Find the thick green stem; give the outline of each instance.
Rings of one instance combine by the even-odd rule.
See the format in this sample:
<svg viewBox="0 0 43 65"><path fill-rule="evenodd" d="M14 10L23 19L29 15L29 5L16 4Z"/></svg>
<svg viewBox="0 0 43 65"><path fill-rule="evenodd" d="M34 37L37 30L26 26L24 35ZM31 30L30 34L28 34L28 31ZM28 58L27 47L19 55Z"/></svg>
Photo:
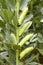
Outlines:
<svg viewBox="0 0 43 65"><path fill-rule="evenodd" d="M18 20L19 14L19 10L20 4L20 0L16 0L16 8L17 18ZM17 47L16 54L16 65L19 65L19 51ZM18 26L17 24L16 34L17 44L18 46L19 40L19 35L18 32L19 34Z"/></svg>
<svg viewBox="0 0 43 65"><path fill-rule="evenodd" d="M17 47L16 54L16 65L20 65L18 64L19 62L19 51ZM17 46L19 42L19 38L18 31L19 33L18 28L17 26L16 33L17 44Z"/></svg>
<svg viewBox="0 0 43 65"><path fill-rule="evenodd" d="M19 63L19 59L18 61L19 55L19 50L16 50L16 65L20 65L17 63Z"/></svg>
<svg viewBox="0 0 43 65"><path fill-rule="evenodd" d="M18 64L19 62L19 50L17 48L16 53L16 65L20 65ZM17 44L18 46L19 38L18 33L18 29L17 27L16 32Z"/></svg>

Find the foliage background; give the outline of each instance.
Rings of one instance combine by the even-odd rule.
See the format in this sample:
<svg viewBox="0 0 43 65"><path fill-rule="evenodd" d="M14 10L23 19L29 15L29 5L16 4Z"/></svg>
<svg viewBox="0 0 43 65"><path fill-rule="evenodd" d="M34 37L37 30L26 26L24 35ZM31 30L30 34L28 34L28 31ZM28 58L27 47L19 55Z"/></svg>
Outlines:
<svg viewBox="0 0 43 65"><path fill-rule="evenodd" d="M19 16L23 10L27 7L28 7L28 12L24 20L24 23L21 25L23 26L25 22L30 21L33 23L27 28L28 30L24 32L25 33L21 36L23 37L27 34L31 32L32 33L34 33L33 39L32 39L27 42L27 43L29 43L24 46L23 46L22 50L23 49L26 47L35 45L34 46L38 49L34 49L30 54L27 54L22 60L21 59L19 63L22 64L24 63L24 65L42 65L43 63L43 0L20 0L20 3ZM17 14L15 13L16 1L17 0L0 0L0 65L14 65L15 63L15 53L13 48L12 50L13 46L10 36L11 31L12 32L16 34L16 32L15 31L18 23L17 20ZM12 22L13 19L13 24Z"/></svg>

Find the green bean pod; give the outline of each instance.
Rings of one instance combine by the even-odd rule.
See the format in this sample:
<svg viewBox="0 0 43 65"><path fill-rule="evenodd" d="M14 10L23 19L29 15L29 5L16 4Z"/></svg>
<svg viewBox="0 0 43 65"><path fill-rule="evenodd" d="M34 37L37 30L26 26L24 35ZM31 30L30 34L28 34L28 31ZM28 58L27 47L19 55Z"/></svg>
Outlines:
<svg viewBox="0 0 43 65"><path fill-rule="evenodd" d="M28 11L28 8L26 8L21 14L19 20L19 25L21 25Z"/></svg>
<svg viewBox="0 0 43 65"><path fill-rule="evenodd" d="M31 52L34 48L35 47L29 47L25 49L20 53L20 59L22 59L26 54Z"/></svg>
<svg viewBox="0 0 43 65"><path fill-rule="evenodd" d="M16 38L14 34L12 32L11 34L11 38L14 44L17 45Z"/></svg>
<svg viewBox="0 0 43 65"><path fill-rule="evenodd" d="M20 4L20 0L16 0L16 11L19 11Z"/></svg>
<svg viewBox="0 0 43 65"><path fill-rule="evenodd" d="M19 36L23 35L22 34L30 24L30 22L26 22L28 23L25 23L23 27L21 28L19 32Z"/></svg>
<svg viewBox="0 0 43 65"><path fill-rule="evenodd" d="M22 39L18 45L20 45L22 47L24 43L26 43L29 39L30 41L30 39L33 35L34 34L29 34L27 35Z"/></svg>

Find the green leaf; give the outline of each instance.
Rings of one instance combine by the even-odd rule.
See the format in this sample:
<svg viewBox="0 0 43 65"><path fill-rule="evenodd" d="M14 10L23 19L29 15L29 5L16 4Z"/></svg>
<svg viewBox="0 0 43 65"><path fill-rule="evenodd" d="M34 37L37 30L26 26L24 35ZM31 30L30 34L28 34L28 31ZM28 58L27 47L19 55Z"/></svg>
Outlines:
<svg viewBox="0 0 43 65"><path fill-rule="evenodd" d="M41 65L41 64L36 62L32 62L30 63L26 65Z"/></svg>
<svg viewBox="0 0 43 65"><path fill-rule="evenodd" d="M15 59L15 53L16 55L15 50L10 49L8 50L9 58L9 59L12 65L16 65L15 62L16 62Z"/></svg>
<svg viewBox="0 0 43 65"><path fill-rule="evenodd" d="M12 20L13 14L10 10L6 9L2 9L0 12L0 15L5 22L12 24Z"/></svg>
<svg viewBox="0 0 43 65"><path fill-rule="evenodd" d="M0 57L5 57L9 54L7 53L9 52L5 51L0 53Z"/></svg>
<svg viewBox="0 0 43 65"><path fill-rule="evenodd" d="M15 8L16 0L6 0L7 7L10 9L14 10Z"/></svg>
<svg viewBox="0 0 43 65"><path fill-rule="evenodd" d="M4 29L5 28L5 24L1 19L0 21L0 27Z"/></svg>
<svg viewBox="0 0 43 65"><path fill-rule="evenodd" d="M14 13L13 20L13 24L15 28L17 28L18 22L18 16L16 10Z"/></svg>
<svg viewBox="0 0 43 65"><path fill-rule="evenodd" d="M29 0L22 0L24 1L21 0L20 7L21 10L24 10L27 6Z"/></svg>
<svg viewBox="0 0 43 65"><path fill-rule="evenodd" d="M43 49L41 49L37 48L37 49L42 56L43 56Z"/></svg>
<svg viewBox="0 0 43 65"><path fill-rule="evenodd" d="M38 41L39 43L43 43L43 35L40 33L38 33Z"/></svg>
<svg viewBox="0 0 43 65"><path fill-rule="evenodd" d="M26 16L24 22L24 23L31 20L33 18L33 14L30 14Z"/></svg>
<svg viewBox="0 0 43 65"><path fill-rule="evenodd" d="M24 63L20 61L19 60L19 65L24 65Z"/></svg>
<svg viewBox="0 0 43 65"><path fill-rule="evenodd" d="M0 0L0 1L2 8L7 9L6 1L4 0Z"/></svg>
<svg viewBox="0 0 43 65"><path fill-rule="evenodd" d="M3 40L4 36L3 38L3 34L0 33L0 40Z"/></svg>
<svg viewBox="0 0 43 65"><path fill-rule="evenodd" d="M26 60L25 59L25 64L28 65L30 63L39 56L39 54L35 55L33 55L35 54L31 55L31 57Z"/></svg>

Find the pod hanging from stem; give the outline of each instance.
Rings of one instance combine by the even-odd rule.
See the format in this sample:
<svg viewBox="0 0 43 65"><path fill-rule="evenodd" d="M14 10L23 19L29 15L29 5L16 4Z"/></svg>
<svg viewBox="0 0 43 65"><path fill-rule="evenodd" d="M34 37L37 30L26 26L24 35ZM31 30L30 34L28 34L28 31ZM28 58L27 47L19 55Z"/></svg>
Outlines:
<svg viewBox="0 0 43 65"><path fill-rule="evenodd" d="M23 35L22 34L30 24L32 22L27 22L27 24L26 22L22 28L21 28L19 32L19 36Z"/></svg>
<svg viewBox="0 0 43 65"><path fill-rule="evenodd" d="M19 19L18 22L19 20L19 25L21 25L28 11L28 8L26 8L21 14Z"/></svg>
<svg viewBox="0 0 43 65"><path fill-rule="evenodd" d="M22 39L18 45L20 45L22 47L24 43L26 43L29 39L30 41L30 39L33 35L34 34L29 34L27 35Z"/></svg>
<svg viewBox="0 0 43 65"><path fill-rule="evenodd" d="M31 52L34 48L35 47L29 47L25 49L20 53L20 59L22 59L26 54Z"/></svg>
<svg viewBox="0 0 43 65"><path fill-rule="evenodd" d="M16 0L16 12L19 12L20 4L20 0Z"/></svg>
<svg viewBox="0 0 43 65"><path fill-rule="evenodd" d="M16 38L14 34L12 32L11 34L11 38L14 44L17 45Z"/></svg>

